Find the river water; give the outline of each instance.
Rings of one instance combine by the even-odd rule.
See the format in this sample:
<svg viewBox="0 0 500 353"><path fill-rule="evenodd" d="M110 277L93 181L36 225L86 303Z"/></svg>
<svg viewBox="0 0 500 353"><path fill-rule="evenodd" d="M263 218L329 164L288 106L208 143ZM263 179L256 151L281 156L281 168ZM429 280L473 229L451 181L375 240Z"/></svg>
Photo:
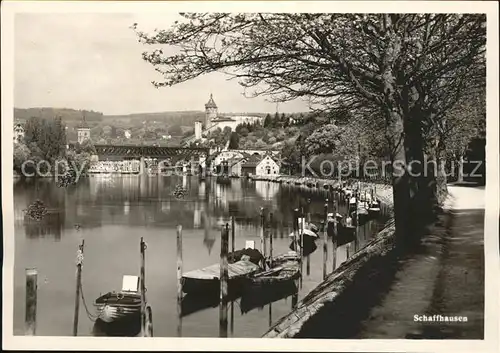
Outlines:
<svg viewBox="0 0 500 353"><path fill-rule="evenodd" d="M15 237L14 312L14 335L24 335L25 297L25 269L33 267L38 270L37 336L72 336L75 289L76 252L81 241L85 240L82 286L84 299L91 314L95 313L92 303L99 295L112 290L121 290L122 275L139 275L140 261L139 243L142 236L146 242L146 273L147 297L153 311L154 335L158 337L219 337L219 308L209 307L179 318L176 301L176 227L180 224L183 228L183 272L220 262L220 227L230 220L230 215L235 215L235 249L243 248L246 240L253 240L259 249L259 211L262 206L275 217L272 226L274 255L289 251L290 240L288 236L292 229L292 209L311 200L310 209L312 222L320 224L326 195L324 190L306 190L287 185L242 179L232 179L230 185L219 185L212 178L201 182L195 177L169 176L91 176L68 188L58 188L52 180L14 180ZM293 301L291 296L242 314L239 299L230 304L228 337L260 337L272 323L291 311ZM322 281L323 269L323 255L322 238L317 241L318 248L304 262L302 285L298 293L298 301ZM78 335L85 336L106 334L88 317L85 306L80 304ZM382 220L374 220L359 228L356 249L362 248L381 227ZM27 220L23 211L38 198L48 206L49 213L40 221ZM336 254L336 266L345 261L348 245L351 255L354 250L353 243L338 248ZM188 190L183 199L174 198L173 193L177 185L182 185ZM331 242L328 248L328 273L333 270Z"/></svg>

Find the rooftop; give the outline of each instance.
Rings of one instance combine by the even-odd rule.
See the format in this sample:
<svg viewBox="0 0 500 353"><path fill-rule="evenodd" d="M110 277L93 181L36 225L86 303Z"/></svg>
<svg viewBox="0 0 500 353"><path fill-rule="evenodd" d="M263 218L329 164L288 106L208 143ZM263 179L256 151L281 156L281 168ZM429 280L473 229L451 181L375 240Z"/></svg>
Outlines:
<svg viewBox="0 0 500 353"><path fill-rule="evenodd" d="M206 108L217 108L217 106L213 99L213 95L211 94L210 93L210 98L208 102L205 105Z"/></svg>

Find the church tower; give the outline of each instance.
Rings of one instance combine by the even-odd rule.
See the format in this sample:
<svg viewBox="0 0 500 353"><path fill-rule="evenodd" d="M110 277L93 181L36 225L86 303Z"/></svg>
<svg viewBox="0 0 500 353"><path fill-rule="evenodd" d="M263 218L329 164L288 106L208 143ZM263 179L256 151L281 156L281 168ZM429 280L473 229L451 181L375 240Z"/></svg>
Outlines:
<svg viewBox="0 0 500 353"><path fill-rule="evenodd" d="M85 115L84 113L82 123L79 125L77 129L78 143L81 144L86 140L90 140L90 128L86 122Z"/></svg>
<svg viewBox="0 0 500 353"><path fill-rule="evenodd" d="M217 118L218 113L218 109L217 106L214 101L213 97L211 93L209 101L205 104L206 117L205 118L205 129L207 129L210 125L211 120Z"/></svg>

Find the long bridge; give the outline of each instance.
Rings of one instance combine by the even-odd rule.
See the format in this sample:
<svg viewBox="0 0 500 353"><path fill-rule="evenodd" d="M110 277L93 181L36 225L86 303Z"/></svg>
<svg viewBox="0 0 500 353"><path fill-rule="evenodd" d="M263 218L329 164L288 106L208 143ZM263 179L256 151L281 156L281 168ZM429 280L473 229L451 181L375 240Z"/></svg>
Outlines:
<svg viewBox="0 0 500 353"><path fill-rule="evenodd" d="M194 158L207 158L210 154L210 148L186 147L174 147L154 146L118 145L104 145L94 145L97 155L101 158L115 157L126 159L157 158L168 158L174 160L188 160Z"/></svg>
<svg viewBox="0 0 500 353"><path fill-rule="evenodd" d="M94 145L97 157L99 162L108 163L114 163L121 161L140 160L140 170L144 170L147 164L145 159L155 159L159 162L167 162L165 166L173 166L180 163L185 170L195 166L205 169L210 153L210 148L188 147L172 147L145 145L116 145L99 144ZM74 148L76 144L70 144L70 148ZM96 166L97 169L101 168Z"/></svg>

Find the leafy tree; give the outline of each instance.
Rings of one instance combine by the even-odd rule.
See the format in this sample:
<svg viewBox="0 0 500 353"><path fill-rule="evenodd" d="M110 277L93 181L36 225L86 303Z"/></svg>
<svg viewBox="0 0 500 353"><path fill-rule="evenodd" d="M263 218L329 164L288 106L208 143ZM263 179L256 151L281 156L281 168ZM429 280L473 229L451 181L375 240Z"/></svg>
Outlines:
<svg viewBox="0 0 500 353"><path fill-rule="evenodd" d="M270 114L267 114L264 120L263 126L266 128L271 126L272 122L272 118L271 118Z"/></svg>
<svg viewBox="0 0 500 353"><path fill-rule="evenodd" d="M234 132L232 132L230 138L229 149L238 149L239 147L239 137L238 133Z"/></svg>
<svg viewBox="0 0 500 353"><path fill-rule="evenodd" d="M484 85L485 69L486 15L480 14L342 14L300 13L182 13L183 21L176 22L169 30L161 30L152 35L137 31L140 41L149 45L169 45L181 47L182 51L169 55L158 49L143 54L143 58L154 65L156 70L164 75L164 81L154 83L157 87L174 85L213 71L223 71L239 78L243 86L254 90L254 95L270 95L277 100L285 101L308 96L312 104L319 104L330 109L340 104L368 109L383 122L391 159L402 164L401 172L393 175L394 200L397 240L401 246L406 240L415 240L413 235L429 215L424 213L438 203L435 185L436 177L425 175L411 163L424 161L424 136L458 101L466 88Z"/></svg>
<svg viewBox="0 0 500 353"><path fill-rule="evenodd" d="M239 135L243 137L244 137L248 136L249 132L247 128L245 127L241 127L243 128L239 129Z"/></svg>
<svg viewBox="0 0 500 353"><path fill-rule="evenodd" d="M170 133L173 136L181 136L183 133L181 126L177 125L174 125L168 128L169 135Z"/></svg>
<svg viewBox="0 0 500 353"><path fill-rule="evenodd" d="M22 173L22 167L23 163L29 160L31 156L31 152L27 146L23 143L18 143L14 145L13 156L13 168L16 172L21 173ZM33 171L28 171L26 172L30 173Z"/></svg>

